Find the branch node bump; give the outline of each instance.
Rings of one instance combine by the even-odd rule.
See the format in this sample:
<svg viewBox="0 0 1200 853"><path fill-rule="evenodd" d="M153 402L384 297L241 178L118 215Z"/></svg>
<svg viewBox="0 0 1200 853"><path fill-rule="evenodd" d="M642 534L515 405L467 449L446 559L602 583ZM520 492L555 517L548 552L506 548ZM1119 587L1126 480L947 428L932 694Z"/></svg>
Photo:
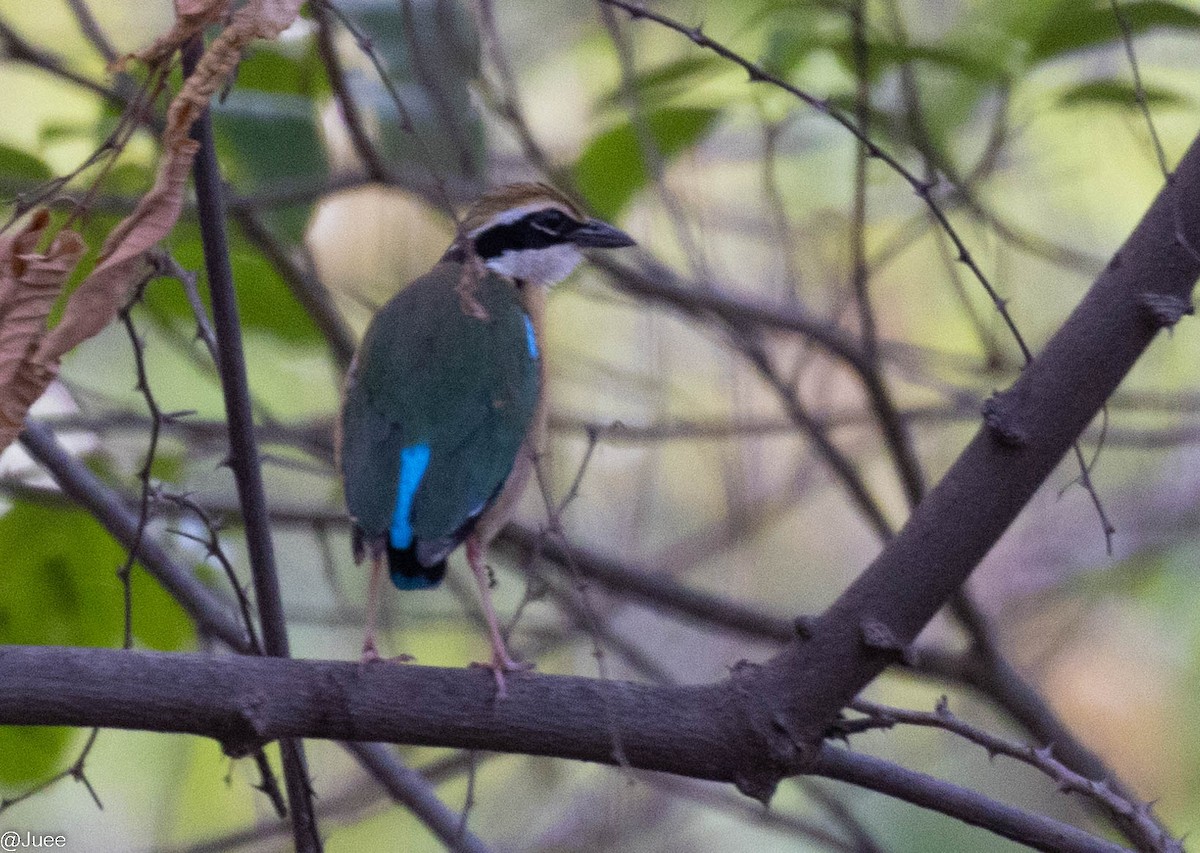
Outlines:
<svg viewBox="0 0 1200 853"><path fill-rule="evenodd" d="M227 732L223 733L219 738L224 753L233 758L246 757L262 747L272 739L266 736L266 721L263 714L264 701L260 698L252 695L238 700L235 710L235 714Z"/></svg>
<svg viewBox="0 0 1200 853"><path fill-rule="evenodd" d="M878 619L865 619L860 625L860 634L863 645L871 651L886 653L898 657L905 665L912 665L916 657L910 646L901 642L890 627Z"/></svg>
<svg viewBox="0 0 1200 853"><path fill-rule="evenodd" d="M777 782L768 780L756 775L738 775L733 781L739 792L760 802L765 807L769 807L770 802L777 787Z"/></svg>
<svg viewBox="0 0 1200 853"><path fill-rule="evenodd" d="M1145 292L1140 295L1140 304L1147 317L1156 328L1172 328L1185 315L1194 314L1195 310L1193 305L1187 300L1172 294Z"/></svg>
<svg viewBox="0 0 1200 853"><path fill-rule="evenodd" d="M981 412L985 425L996 442L1004 447L1016 449L1025 447L1028 443L1028 436L1018 417L1014 414L1009 398L1009 392L997 392L984 402Z"/></svg>
<svg viewBox="0 0 1200 853"><path fill-rule="evenodd" d="M816 618L808 615L799 615L793 622L793 629L797 638L803 641L807 641L813 637L816 624Z"/></svg>

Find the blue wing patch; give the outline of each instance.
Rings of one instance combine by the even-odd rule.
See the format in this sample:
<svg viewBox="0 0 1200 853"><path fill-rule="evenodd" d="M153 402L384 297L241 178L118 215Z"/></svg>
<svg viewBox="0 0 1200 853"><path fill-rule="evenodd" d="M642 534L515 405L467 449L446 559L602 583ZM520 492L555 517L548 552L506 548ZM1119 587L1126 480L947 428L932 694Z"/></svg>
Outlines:
<svg viewBox="0 0 1200 853"><path fill-rule="evenodd" d="M527 346L530 356L534 359L539 358L539 351L534 328L531 319L528 315L523 315L527 337Z"/></svg>
<svg viewBox="0 0 1200 853"><path fill-rule="evenodd" d="M430 448L428 444L415 444L402 448L400 455L399 475L396 503L389 532L390 544L394 549L406 549L412 544L413 535L411 520L413 499L430 461Z"/></svg>

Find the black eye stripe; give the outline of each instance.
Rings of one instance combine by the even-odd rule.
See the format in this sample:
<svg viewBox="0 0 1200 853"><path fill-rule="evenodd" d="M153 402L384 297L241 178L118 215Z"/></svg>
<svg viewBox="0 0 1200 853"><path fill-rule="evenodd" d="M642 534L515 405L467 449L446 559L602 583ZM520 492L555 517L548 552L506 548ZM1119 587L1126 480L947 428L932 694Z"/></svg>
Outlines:
<svg viewBox="0 0 1200 853"><path fill-rule="evenodd" d="M478 234L474 240L476 254L483 259L496 257L507 251L544 248L570 242L571 234L583 224L555 209L549 209L530 213L513 222L493 226Z"/></svg>

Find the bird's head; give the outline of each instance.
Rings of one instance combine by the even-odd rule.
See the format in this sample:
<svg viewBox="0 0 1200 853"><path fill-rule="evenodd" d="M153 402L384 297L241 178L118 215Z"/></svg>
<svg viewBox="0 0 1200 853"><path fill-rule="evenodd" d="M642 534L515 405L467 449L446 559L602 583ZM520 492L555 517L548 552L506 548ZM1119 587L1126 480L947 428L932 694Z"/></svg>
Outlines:
<svg viewBox="0 0 1200 853"><path fill-rule="evenodd" d="M582 258L581 248L614 248L634 245L635 241L619 229L585 215L561 193L542 183L517 183L501 187L484 195L467 212L462 225L478 256L489 269L516 280L547 286L560 282L570 274ZM456 242L447 253L447 259L462 258L463 248Z"/></svg>

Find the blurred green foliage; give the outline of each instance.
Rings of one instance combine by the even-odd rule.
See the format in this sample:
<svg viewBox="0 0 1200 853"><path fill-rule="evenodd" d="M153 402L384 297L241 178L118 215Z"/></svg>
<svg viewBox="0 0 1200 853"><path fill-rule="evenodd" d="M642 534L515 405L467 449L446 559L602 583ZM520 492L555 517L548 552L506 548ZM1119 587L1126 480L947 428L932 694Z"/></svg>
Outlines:
<svg viewBox="0 0 1200 853"><path fill-rule="evenodd" d="M17 501L0 519L0 553L5 554L4 569L0 574L0 644L89 646L108 647L121 645L124 630L123 599L117 571L125 561L125 552L87 512ZM182 650L195 644L195 631L188 616L160 585L150 579L139 566L131 573L134 637L139 646L164 651ZM31 783L49 775L60 767L72 738L70 729L0 726L0 785Z"/></svg>
<svg viewBox="0 0 1200 853"><path fill-rule="evenodd" d="M690 108L659 108L645 115L645 128L649 139L644 143L639 138L639 129L631 122L626 122L593 138L578 160L575 169L575 180L591 207L602 217L615 220L638 191L644 188L650 175L643 152L643 144L651 144L662 158L667 160L684 152L699 142L714 125L719 115L719 110Z"/></svg>
<svg viewBox="0 0 1200 853"><path fill-rule="evenodd" d="M656 259L688 269L659 201L654 171L681 198L721 284L767 304L782 301L845 318L853 139L830 121L676 34L618 15L635 68L628 80L591 6L524 1L494 5L533 137L596 215L620 221ZM919 173L975 173L970 205L948 191L946 208L1037 344L1067 313L1090 277L1085 265L1117 244L1160 183L1138 107L1118 22L1102 0L901 3L907 27L893 27L883 4L868 4L866 43L872 137ZM1061 710L1183 828L1200 822L1200 731L1190 724L1200 664L1194 605L1197 553L1186 514L1142 552L1136 534L1165 518L1131 484L1168 484L1194 466L1188 458L1106 446L1097 476L1136 552L1107 562L1083 521L1027 535L1036 543L978 578L1016 663L1035 673ZM792 613L820 611L877 549L791 434L735 440L600 443L568 519L572 540L630 550L700 586ZM308 19L277 43L254 45L213 110L220 160L233 197L252 206L289 258L327 282L337 307L361 328L376 295L391 293L401 270L437 259L450 230L444 212L414 191L363 187ZM443 181L463 196L488 183L538 175L482 77L498 78L468 2L349 0L340 4L385 69L386 81L340 23L334 26L348 86L385 161L420 187ZM713 330L619 299L587 272L551 300L555 411L599 424L779 418L780 407ZM1011 364L986 359L981 341L1003 339L985 298L955 278L912 190L872 163L867 248L897 395L915 410L990 392L1009 381ZM625 819L655 795L599 769L523 758L481 759L473 824L498 839L554 838L551 824L566 814L580 818L578 850L592 848L799 849L755 822L670 799L669 818ZM17 500L0 520L0 643L121 644L120 548L84 512ZM100 816L68 792L23 804L25 815L111 829L111 813L138 815L109 849L185 844L256 821L253 771L227 762L214 744L116 734L102 738L95 770L118 805ZM278 544L295 647L302 656L355 657L359 640L362 576L350 567L338 485L325 453L268 441L266 473L271 504L292 520L311 512L321 524L279 523ZM338 392L322 335L285 278L231 220L232 259L262 430L300 426L327 441ZM857 108L853 33L843 4L765 0L739 4L655 3L850 116ZM120 111L93 94L8 54L0 62L0 197L19 199L82 162L116 126ZM143 415L124 330L111 328L68 360L62 373L80 418L94 418L92 464L110 484L135 495L146 432L108 428L107 415ZM1146 98L1173 153L1194 134L1199 79L1192 56L1200 18L1195 2L1121 1L1138 49ZM178 283L156 279L133 316L146 338L152 385L173 406L220 413L211 362L193 338L194 315ZM893 758L1055 816L1087 822L1080 808L932 735L869 743ZM387 599L404 633L391 639L429 664L461 665L480 649L459 602L445 592ZM681 681L702 681L763 650L622 610L621 633L661 655ZM890 851L1013 849L1010 845L901 804L841 791ZM244 574L234 492L219 444L172 436L155 460L154 476L225 510L229 554ZM82 277L106 236L154 179L157 142L142 131L100 183L79 226L91 249ZM79 74L113 84L63 5L15 0L0 17ZM0 784L7 791L46 778L72 758L70 732L48 728L0 729ZM132 574L137 645L173 651L197 644L187 617L139 568ZM331 851L403 842L406 849L438 849L408 815L392 808L330 825ZM771 353L834 415L858 393L792 341L770 339ZM1130 383L1193 392L1196 349L1182 330ZM91 4L125 51L150 42L162 23L138 3ZM949 423L914 421L931 477L946 466L973 428L969 417ZM889 470L862 432L836 434L900 518ZM544 600L525 602L515 573L499 571L503 612L528 604L541 638L563 622ZM894 703L930 708L945 687L890 677L871 688ZM203 270L198 227L190 210L164 245L186 270ZM320 744L316 785L324 796L358 778L334 746ZM593 673L588 639L539 655L539 670ZM585 438L566 429L556 435L554 483L569 482ZM774 807L820 820L812 797L786 785ZM1040 503L1028 524L1069 514L1075 491ZM100 171L92 167L66 187L71 199L85 198ZM1046 259L1058 248L1086 257L1076 268ZM462 778L439 790L453 804L467 796ZM984 716L989 710L963 691L952 702ZM1037 253L1010 236L1030 233L1050 246ZM153 529L191 562L190 544ZM1156 426L1185 421L1187 411L1159 413ZM767 130L776 134L773 165L764 166ZM205 564L197 571L222 588L226 581ZM338 179L350 190L324 193Z"/></svg>

